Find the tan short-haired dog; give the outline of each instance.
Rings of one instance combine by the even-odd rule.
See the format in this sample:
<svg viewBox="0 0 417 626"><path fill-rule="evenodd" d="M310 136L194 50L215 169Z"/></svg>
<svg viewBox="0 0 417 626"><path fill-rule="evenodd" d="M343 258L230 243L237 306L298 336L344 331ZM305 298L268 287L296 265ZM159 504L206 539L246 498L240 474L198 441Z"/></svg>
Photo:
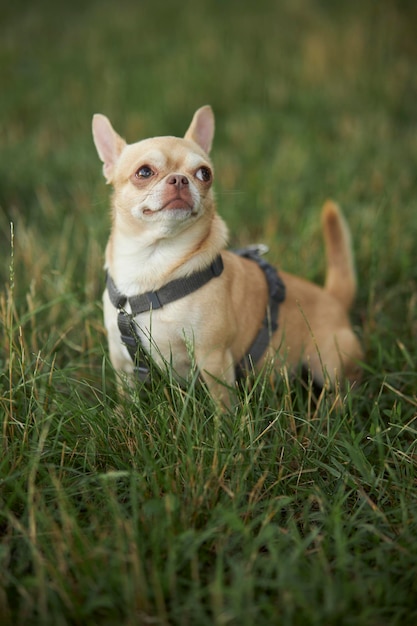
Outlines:
<svg viewBox="0 0 417 626"><path fill-rule="evenodd" d="M350 325L348 311L354 299L356 284L349 232L341 213L334 203L328 201L323 208L322 219L327 255L327 274L324 289L286 272L279 272L287 293L272 294L274 281L259 261L225 250L228 234L226 225L217 213L212 189L213 168L209 155L214 134L214 115L209 105L196 111L184 138L168 136L151 138L129 145L116 133L105 116L98 114L93 117L93 136L107 182L113 184L112 228L106 251L105 267L108 273L108 286L104 294L104 315L112 364L118 370L133 374L135 352L137 348L159 363L168 362L179 377L186 378L194 360L213 397L219 402L230 403L229 390L234 386L237 367L249 352L256 370L267 360L273 358L279 371L284 367L293 369L301 363L308 368L317 384L347 380L353 383L360 375L361 347ZM262 333L265 344L265 327L268 337L261 354L251 348Z"/></svg>

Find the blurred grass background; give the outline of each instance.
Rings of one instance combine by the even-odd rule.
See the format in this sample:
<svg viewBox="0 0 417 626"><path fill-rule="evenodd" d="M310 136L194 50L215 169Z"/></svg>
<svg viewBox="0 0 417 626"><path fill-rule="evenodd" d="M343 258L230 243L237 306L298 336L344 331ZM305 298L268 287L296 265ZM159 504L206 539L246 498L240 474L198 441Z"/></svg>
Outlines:
<svg viewBox="0 0 417 626"><path fill-rule="evenodd" d="M239 0L73 1L69 3L17 0L2 7L0 26L0 264L1 297L0 407L4 414L0 476L1 537L0 616L5 624L52 623L274 624L363 624L415 624L416 441L417 229L417 4L406 0L332 2L328 0ZM364 388L340 410L322 401L316 411L297 381L292 390L280 385L276 394L259 389L224 432L211 431L207 405L160 388L146 402L116 411L101 316L103 251L109 230L109 195L91 137L92 113L105 113L128 142L157 134L183 134L196 107L211 103L217 122L213 153L219 211L229 225L232 245L262 240L270 245L270 260L287 270L321 281L325 264L318 212L326 197L341 203L352 230L360 288L352 317L368 353ZM143 548L139 528L150 540ZM277 419L283 410L291 426ZM264 446L264 428L272 438ZM319 425L304 425L312 416Z"/></svg>
<svg viewBox="0 0 417 626"><path fill-rule="evenodd" d="M352 226L361 287L360 301L365 307L372 292L385 299L387 286L401 293L392 305L391 324L398 318L398 330L403 329L404 285L415 278L415 263L411 262L416 239L415 211L417 139L415 118L416 84L415 4L395 1L338 3L302 0L277 2L263 0L255 7L249 2L183 2L105 2L50 3L44 0L29 10L18 1L4 8L1 30L1 69L2 75L0 167L1 244L6 260L10 241L9 222L14 221L16 233L16 293L23 297L30 283L37 293L45 289L49 297L70 287L95 300L101 288L101 257L108 230L108 198L91 138L90 124L93 112L104 112L128 141L155 134L183 134L196 107L210 102L217 116L217 132L213 153L219 209L230 226L233 242L262 238L270 244L274 261L287 269L319 279L323 260L318 218L320 205L329 196L341 203ZM2 264L2 279L7 280L8 263Z"/></svg>

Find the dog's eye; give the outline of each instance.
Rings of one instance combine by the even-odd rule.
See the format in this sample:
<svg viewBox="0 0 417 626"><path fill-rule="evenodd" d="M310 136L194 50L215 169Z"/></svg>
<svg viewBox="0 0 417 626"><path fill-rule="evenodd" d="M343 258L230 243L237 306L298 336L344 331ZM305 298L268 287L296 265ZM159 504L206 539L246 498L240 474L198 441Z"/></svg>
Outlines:
<svg viewBox="0 0 417 626"><path fill-rule="evenodd" d="M149 166L145 165L139 168L136 172L135 176L138 178L147 178L151 177L154 173L152 169Z"/></svg>
<svg viewBox="0 0 417 626"><path fill-rule="evenodd" d="M211 172L209 168L205 166L201 166L197 171L195 175L200 181L205 182L209 182L211 179Z"/></svg>

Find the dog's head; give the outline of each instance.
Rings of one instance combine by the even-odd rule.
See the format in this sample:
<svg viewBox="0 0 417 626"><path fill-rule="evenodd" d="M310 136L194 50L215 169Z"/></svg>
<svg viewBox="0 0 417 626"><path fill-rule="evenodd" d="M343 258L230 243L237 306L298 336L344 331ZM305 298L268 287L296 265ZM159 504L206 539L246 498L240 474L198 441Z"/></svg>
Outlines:
<svg viewBox="0 0 417 626"><path fill-rule="evenodd" d="M100 158L103 162L103 172L107 182L114 186L114 207L116 219L120 218L126 227L136 232L149 228L174 234L202 217L211 215L215 210L212 190L213 170L209 157L214 131L214 116L210 106L204 106L196 111L184 138L179 138L170 136L150 138L129 145L116 133L107 117L97 113L93 118L93 137Z"/></svg>

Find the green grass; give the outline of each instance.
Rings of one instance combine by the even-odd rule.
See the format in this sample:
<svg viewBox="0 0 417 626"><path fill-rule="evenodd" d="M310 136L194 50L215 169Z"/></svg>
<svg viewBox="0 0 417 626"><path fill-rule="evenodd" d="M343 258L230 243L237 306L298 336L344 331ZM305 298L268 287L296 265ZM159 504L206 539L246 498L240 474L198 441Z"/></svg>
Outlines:
<svg viewBox="0 0 417 626"><path fill-rule="evenodd" d="M71 2L62 6L43 0L31 5L19 0L3 8L0 29L0 247L2 252L0 306L0 624L27 625L301 625L410 626L417 623L417 314L417 139L416 6L404 0L333 3L325 0L245 1ZM220 416L202 387L194 382L180 390L167 373L153 380L151 389L118 402L102 324L103 252L109 229L109 194L91 138L91 114L104 112L129 141L155 134L183 134L196 107L211 102L218 120L213 153L219 211L230 226L232 246L262 240L270 246L269 260L288 270L321 282L325 265L318 213L327 196L341 203L352 229L360 286L352 318L367 352L363 386L344 395L319 393L303 380L278 380L271 376L242 385L234 413Z"/></svg>

